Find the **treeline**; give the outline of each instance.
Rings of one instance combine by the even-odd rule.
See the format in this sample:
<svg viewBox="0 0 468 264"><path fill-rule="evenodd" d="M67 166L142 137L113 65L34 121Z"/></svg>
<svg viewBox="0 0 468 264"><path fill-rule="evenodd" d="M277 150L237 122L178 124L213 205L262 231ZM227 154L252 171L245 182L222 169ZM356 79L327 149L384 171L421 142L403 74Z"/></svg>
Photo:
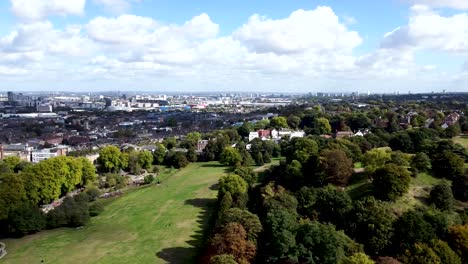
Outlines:
<svg viewBox="0 0 468 264"><path fill-rule="evenodd" d="M468 200L468 174L463 165L468 158L468 150L448 139L461 133L459 123L453 125L451 129L442 130L438 126L404 129L398 125L396 114L387 114L388 119L385 127L376 127L365 112L345 118L330 116L330 129L370 128L373 132L361 137L335 139L318 136L327 130L325 114L314 109L307 114L295 112L282 120L291 120L288 126L302 128L309 132L309 137L282 141L280 145L255 140L250 151L246 151L244 142L239 142L231 147L229 134L246 135L254 124L246 123L236 130L219 134L212 138L204 152L208 160L219 160L224 164L237 168L234 174L220 178L218 195L219 215L201 263L415 263L466 263L468 259L468 219L464 205L455 206ZM399 209L401 196L407 195L413 178L424 172L441 180L429 190L430 194L418 205ZM256 183L257 176L246 167L254 163L253 158L259 151L263 156L265 151L271 156L280 154L283 158L279 165L272 167L260 183ZM360 164L363 170L355 172L355 164ZM419 118L417 125L421 125L425 119Z"/></svg>
<svg viewBox="0 0 468 264"><path fill-rule="evenodd" d="M57 157L42 161L36 164L21 161L16 157L8 157L0 162L0 166L2 170L0 174L0 212L1 232L16 235L23 235L39 231L47 226L52 228L58 225L49 224L45 216L39 208L39 206L54 201L70 192L94 182L97 178L95 166L85 158L61 157ZM89 217L89 211L86 212Z"/></svg>

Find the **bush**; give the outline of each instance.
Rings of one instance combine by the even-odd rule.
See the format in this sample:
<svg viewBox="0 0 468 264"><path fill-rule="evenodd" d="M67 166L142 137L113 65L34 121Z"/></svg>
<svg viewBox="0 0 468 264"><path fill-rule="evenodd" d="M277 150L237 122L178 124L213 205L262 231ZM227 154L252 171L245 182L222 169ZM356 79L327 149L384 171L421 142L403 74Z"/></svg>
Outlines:
<svg viewBox="0 0 468 264"><path fill-rule="evenodd" d="M454 205L454 199L451 188L450 187L448 183L444 182L442 183L437 185L431 190L429 200L430 203L433 204L439 209L443 211L449 211L453 209Z"/></svg>
<svg viewBox="0 0 468 264"><path fill-rule="evenodd" d="M100 195L100 190L95 187L91 187L86 190L86 193L89 197L89 201L95 201Z"/></svg>
<svg viewBox="0 0 468 264"><path fill-rule="evenodd" d="M150 184L154 181L155 177L151 174L150 174L144 177L144 184Z"/></svg>
<svg viewBox="0 0 468 264"><path fill-rule="evenodd" d="M97 202L92 204L89 207L89 215L92 217L99 215L104 209L104 205L103 207L102 203Z"/></svg>

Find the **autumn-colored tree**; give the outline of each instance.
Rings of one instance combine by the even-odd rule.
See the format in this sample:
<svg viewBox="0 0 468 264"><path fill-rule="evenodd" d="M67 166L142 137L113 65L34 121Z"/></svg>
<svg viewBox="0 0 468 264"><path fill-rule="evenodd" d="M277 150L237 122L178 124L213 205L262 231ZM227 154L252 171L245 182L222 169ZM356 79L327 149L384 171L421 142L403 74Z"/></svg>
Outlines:
<svg viewBox="0 0 468 264"><path fill-rule="evenodd" d="M329 179L333 183L342 186L346 186L353 172L353 163L351 159L347 157L347 155L342 150L338 150L328 150L323 153L324 161L322 164L323 168Z"/></svg>
<svg viewBox="0 0 468 264"><path fill-rule="evenodd" d="M464 261L468 261L468 225L456 225L458 226L453 226L449 228L448 237L448 241L451 247Z"/></svg>
<svg viewBox="0 0 468 264"><path fill-rule="evenodd" d="M213 238L211 238L209 243L211 250L214 254L213 255L218 255L225 254L232 255L238 263L249 263L255 257L256 253L256 248L253 242L247 240L247 233L242 225L238 223L228 223L219 233L215 234Z"/></svg>

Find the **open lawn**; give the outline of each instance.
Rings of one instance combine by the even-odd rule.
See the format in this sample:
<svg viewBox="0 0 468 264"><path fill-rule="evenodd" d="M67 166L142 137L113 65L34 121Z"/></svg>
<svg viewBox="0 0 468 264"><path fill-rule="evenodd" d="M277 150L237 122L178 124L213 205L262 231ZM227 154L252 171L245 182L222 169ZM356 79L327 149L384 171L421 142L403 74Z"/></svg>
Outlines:
<svg viewBox="0 0 468 264"><path fill-rule="evenodd" d="M19 239L9 239L5 241L8 254L0 263L59 263L133 263L191 263L202 242L203 230L207 226L216 198L217 193L214 187L220 176L225 175L225 168L214 162L208 163L195 163L171 175L166 175L160 186L154 185L129 191L121 197L107 204L103 213L92 219L88 225L80 229L69 229L63 228L49 231L45 231Z"/></svg>
<svg viewBox="0 0 468 264"><path fill-rule="evenodd" d="M463 136L454 137L452 140L456 143L459 143L460 144L466 148L468 148L468 136L465 135Z"/></svg>

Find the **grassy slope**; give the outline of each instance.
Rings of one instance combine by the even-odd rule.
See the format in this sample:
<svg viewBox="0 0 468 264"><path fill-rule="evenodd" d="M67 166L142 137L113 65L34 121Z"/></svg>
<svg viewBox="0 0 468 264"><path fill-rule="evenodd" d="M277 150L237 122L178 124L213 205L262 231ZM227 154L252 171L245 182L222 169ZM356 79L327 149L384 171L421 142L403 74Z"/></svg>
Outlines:
<svg viewBox="0 0 468 264"><path fill-rule="evenodd" d="M468 136L457 136L459 137L454 137L452 140L456 143L458 143L465 147L466 148L468 148Z"/></svg>
<svg viewBox="0 0 468 264"><path fill-rule="evenodd" d="M5 263L40 263L43 259L45 263L176 263L189 263L197 252L196 248L200 245L203 227L208 224L208 217L211 212L210 206L215 200L217 192L210 187L217 183L218 178L224 174L224 168L215 163L195 163L165 179L160 186L153 185L148 187L132 191L108 204L101 215L92 219L91 223L82 229L61 229L46 231L19 239L6 240L8 255L0 262Z"/></svg>

